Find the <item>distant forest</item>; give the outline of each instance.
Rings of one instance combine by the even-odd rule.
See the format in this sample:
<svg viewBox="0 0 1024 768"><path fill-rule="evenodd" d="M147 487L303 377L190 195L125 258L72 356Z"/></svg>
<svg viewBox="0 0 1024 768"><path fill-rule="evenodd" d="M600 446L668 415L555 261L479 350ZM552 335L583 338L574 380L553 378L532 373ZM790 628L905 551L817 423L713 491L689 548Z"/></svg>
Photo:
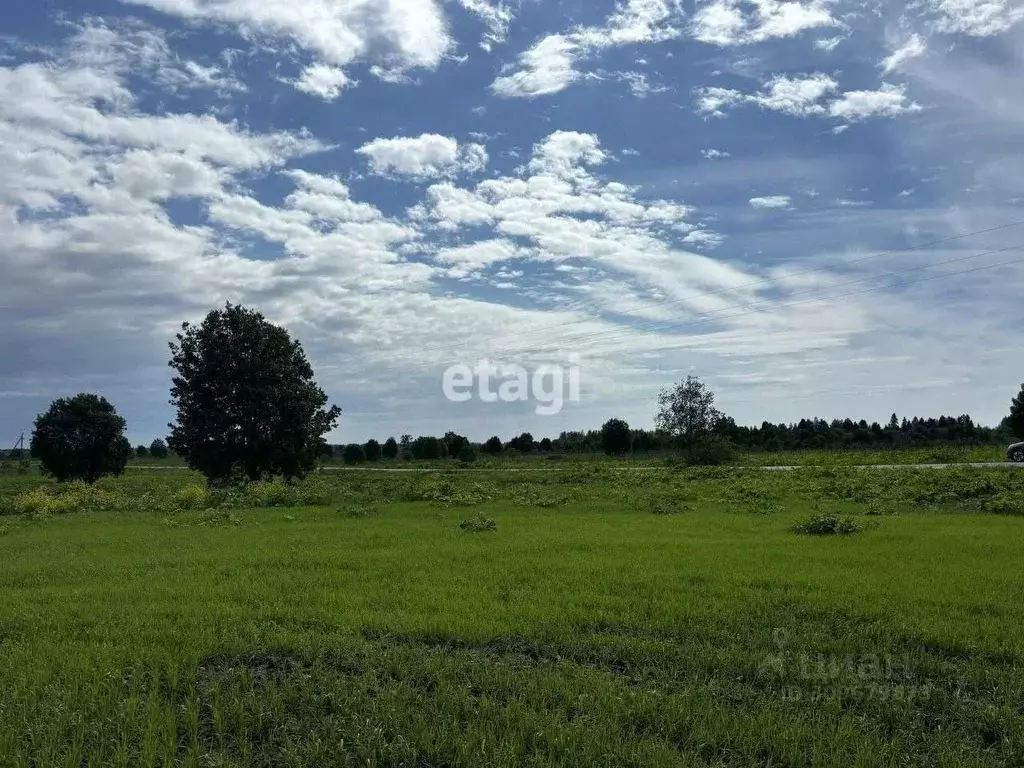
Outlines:
<svg viewBox="0 0 1024 768"><path fill-rule="evenodd" d="M765 421L759 426L740 426L730 417L721 418L714 428L715 433L727 438L738 448L745 451L773 451L812 449L896 448L956 444L967 445L985 445L1012 442L1010 431L1002 426L995 428L978 426L969 415L928 418L899 419L895 413L886 425L848 419L841 420L803 419L794 424L773 424ZM564 432L550 443L550 450L569 453L602 451L601 430L591 430L586 432ZM654 452L671 449L674 445L670 436L649 430L637 429L633 431L632 452L637 453ZM518 447L525 441L517 439Z"/></svg>
<svg viewBox="0 0 1024 768"><path fill-rule="evenodd" d="M712 433L726 438L741 451L830 450L1004 444L1014 441L1011 432L1004 424L997 428L978 426L969 415L928 418L899 419L895 413L886 425L864 421L845 420L804 419L794 424L773 424L765 421L759 426L740 426L730 417L718 418ZM354 461L399 457L418 459L434 459L458 456L471 441L453 431L441 437L403 435L399 441L389 439L382 445L373 440L363 446L332 446L332 454L340 458L347 449ZM491 455L506 454L518 455L534 453L582 454L603 452L602 430L563 432L556 438L535 439L529 432L504 440L496 436L477 446L482 453ZM631 452L635 454L666 452L678 447L673 436L653 430L631 429Z"/></svg>

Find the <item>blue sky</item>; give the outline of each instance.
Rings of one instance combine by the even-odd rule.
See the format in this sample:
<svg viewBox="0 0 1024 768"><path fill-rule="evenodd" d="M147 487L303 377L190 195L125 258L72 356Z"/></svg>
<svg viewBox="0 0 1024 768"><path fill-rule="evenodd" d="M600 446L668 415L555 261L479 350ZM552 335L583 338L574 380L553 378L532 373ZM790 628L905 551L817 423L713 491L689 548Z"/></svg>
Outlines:
<svg viewBox="0 0 1024 768"><path fill-rule="evenodd" d="M303 341L327 393L345 410L335 441L459 430L475 438L595 427L613 415L650 427L658 389L693 372L713 386L721 408L741 422L968 412L987 424L998 422L1022 379L1020 299L1024 278L1024 5L1018 0L924 0L912 4L801 0L564 2L475 0L111 0L43 3L13 0L0 23L0 220L0 441L12 442L52 398L87 390L106 394L126 417L133 441L164 435L169 418L167 345L178 326L229 300L257 307ZM487 358L528 367L565 363L580 355L581 397L556 416L537 416L533 403L448 403L440 386L446 366Z"/></svg>

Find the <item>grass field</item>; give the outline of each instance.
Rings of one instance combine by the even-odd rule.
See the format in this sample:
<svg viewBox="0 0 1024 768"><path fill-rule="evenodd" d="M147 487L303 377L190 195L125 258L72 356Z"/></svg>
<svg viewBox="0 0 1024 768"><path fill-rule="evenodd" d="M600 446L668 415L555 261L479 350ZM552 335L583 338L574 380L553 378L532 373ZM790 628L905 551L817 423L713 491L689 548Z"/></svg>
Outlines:
<svg viewBox="0 0 1024 768"><path fill-rule="evenodd" d="M863 470L836 468L767 473L720 469L621 473L599 463L544 475L323 473L295 486L262 483L243 492L208 495L191 472L133 472L90 488L59 488L35 475L0 475L0 563L0 766L519 766L811 766L1006 766L1024 764L1024 577L1024 473L1005 470ZM795 534L793 524L817 512L852 517L864 530L848 537ZM482 516L494 521L497 530L471 533L459 525Z"/></svg>

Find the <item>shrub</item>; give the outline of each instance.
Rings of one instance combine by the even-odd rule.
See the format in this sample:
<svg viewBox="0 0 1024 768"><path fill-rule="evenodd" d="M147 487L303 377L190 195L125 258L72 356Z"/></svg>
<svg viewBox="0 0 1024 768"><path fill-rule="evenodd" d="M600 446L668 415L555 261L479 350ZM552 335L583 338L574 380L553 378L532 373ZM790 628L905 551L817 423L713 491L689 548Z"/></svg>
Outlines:
<svg viewBox="0 0 1024 768"><path fill-rule="evenodd" d="M609 455L620 455L630 452L632 441L632 435L628 423L623 420L613 418L604 423L601 429L601 441L603 451Z"/></svg>
<svg viewBox="0 0 1024 768"><path fill-rule="evenodd" d="M502 443L499 437L493 436L487 440L483 446L482 450L486 453L493 455L497 455L501 453L503 449Z"/></svg>
<svg viewBox="0 0 1024 768"><path fill-rule="evenodd" d="M477 457L476 451L472 445L467 441L458 452L457 459L462 463L467 464L475 462Z"/></svg>
<svg viewBox="0 0 1024 768"><path fill-rule="evenodd" d="M386 459L394 459L398 454L398 444L392 436L384 444L382 448L382 456Z"/></svg>
<svg viewBox="0 0 1024 768"><path fill-rule="evenodd" d="M995 514L1024 516L1024 496L1017 494L1005 493L1001 493L983 502L982 507L985 511Z"/></svg>
<svg viewBox="0 0 1024 768"><path fill-rule="evenodd" d="M186 510L205 509L211 505L211 494L207 487L197 484L190 484L179 489L173 496L173 505L179 509Z"/></svg>
<svg viewBox="0 0 1024 768"><path fill-rule="evenodd" d="M727 439L718 435L703 435L695 438L687 445L685 459L690 466L718 466L731 463L736 459L737 453L735 445Z"/></svg>
<svg viewBox="0 0 1024 768"><path fill-rule="evenodd" d="M357 444L350 444L345 446L343 453L343 459L346 464L351 465L361 463L366 460L366 455L363 447Z"/></svg>
<svg viewBox="0 0 1024 768"><path fill-rule="evenodd" d="M794 525L793 530L798 533L812 535L850 535L861 531L863 527L851 518L840 519L837 515L825 513L818 513L805 520Z"/></svg>
<svg viewBox="0 0 1024 768"><path fill-rule="evenodd" d="M150 457L161 460L167 458L169 451L165 443L162 439L154 439L150 445L149 450Z"/></svg>
<svg viewBox="0 0 1024 768"><path fill-rule="evenodd" d="M249 505L255 507L267 507L290 506L297 503L295 488L279 481L263 481L249 484L244 490L243 501Z"/></svg>
<svg viewBox="0 0 1024 768"><path fill-rule="evenodd" d="M67 500L52 496L42 488L31 490L18 495L14 499L14 507L16 512L36 519L44 518L54 514L62 514L69 511Z"/></svg>
<svg viewBox="0 0 1024 768"><path fill-rule="evenodd" d="M460 522L459 526L463 531L470 532L491 532L496 531L497 526L494 520L480 512L472 517Z"/></svg>

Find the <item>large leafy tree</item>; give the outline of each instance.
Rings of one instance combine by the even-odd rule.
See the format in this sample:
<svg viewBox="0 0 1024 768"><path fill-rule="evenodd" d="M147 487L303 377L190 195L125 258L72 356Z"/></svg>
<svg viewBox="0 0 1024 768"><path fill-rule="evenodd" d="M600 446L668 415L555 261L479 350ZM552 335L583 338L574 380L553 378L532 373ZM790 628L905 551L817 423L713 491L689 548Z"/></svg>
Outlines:
<svg viewBox="0 0 1024 768"><path fill-rule="evenodd" d="M84 393L68 399L64 398L55 400L46 412L36 418L30 445L31 454L39 459L44 473L51 475L60 481L79 480L92 484L103 475L119 475L123 473L132 449L125 435L126 422L104 397Z"/></svg>
<svg viewBox="0 0 1024 768"><path fill-rule="evenodd" d="M394 438L390 437L384 444L382 448L382 456L386 459L394 459L398 454L398 444Z"/></svg>
<svg viewBox="0 0 1024 768"><path fill-rule="evenodd" d="M1011 403L1010 414L1005 423L1019 439L1024 440L1024 384L1017 396L1012 399Z"/></svg>
<svg viewBox="0 0 1024 768"><path fill-rule="evenodd" d="M658 411L655 418L655 427L670 434L685 446L692 446L695 440L712 432L722 415L714 406L714 393L696 376L688 376L685 381L678 382L675 386L664 389L660 392L658 400Z"/></svg>
<svg viewBox="0 0 1024 768"><path fill-rule="evenodd" d="M619 455L629 452L632 444L632 435L628 423L620 419L613 418L604 423L601 429L601 441L604 452L609 455Z"/></svg>
<svg viewBox="0 0 1024 768"><path fill-rule="evenodd" d="M165 459L169 455L169 451L165 442L161 439L158 438L153 440L149 448L149 453L153 458L160 459Z"/></svg>
<svg viewBox="0 0 1024 768"><path fill-rule="evenodd" d="M214 483L240 477L254 480L281 474L287 479L300 477L313 468L325 444L324 436L334 428L341 411L336 405L325 409L328 397L313 379L313 371L299 342L292 339L286 330L267 321L258 311L228 303L223 310L212 310L200 325L184 323L176 341L169 343L172 355L169 365L175 370L170 403L177 408L177 423L170 425L169 447Z"/></svg>

